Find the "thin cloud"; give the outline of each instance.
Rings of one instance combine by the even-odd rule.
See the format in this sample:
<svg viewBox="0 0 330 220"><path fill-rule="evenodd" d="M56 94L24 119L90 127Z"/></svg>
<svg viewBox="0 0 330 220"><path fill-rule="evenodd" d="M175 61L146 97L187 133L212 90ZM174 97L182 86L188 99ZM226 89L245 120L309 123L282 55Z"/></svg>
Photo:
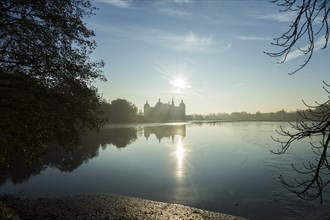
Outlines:
<svg viewBox="0 0 330 220"><path fill-rule="evenodd" d="M217 43L214 39L212 35L206 36L200 36L191 31L188 32L188 33L180 35L178 34L168 33L160 37L162 46L178 51L194 52L198 52L211 53L218 52L230 49L231 48L231 44L230 43L224 44L226 43Z"/></svg>
<svg viewBox="0 0 330 220"><path fill-rule="evenodd" d="M130 1L128 0L98 0L101 2L115 6L115 7L126 8L130 7Z"/></svg>
<svg viewBox="0 0 330 220"><path fill-rule="evenodd" d="M289 53L286 58L286 61L290 61L291 60L299 57L303 55L305 55L301 50L306 50L308 49L309 45L304 46L300 51L299 49L297 49ZM314 53L320 51L323 46L324 46L326 42L325 43L325 39L324 37L320 37L316 42L315 40L314 49ZM282 60L283 61L284 57Z"/></svg>
<svg viewBox="0 0 330 220"><path fill-rule="evenodd" d="M212 35L201 36L191 31L181 34L176 33L153 28L135 27L130 26L122 27L112 27L101 25L96 25L93 27L109 34L113 34L122 37L129 38L149 44L156 46L161 47L172 50L179 51L192 52L213 53L222 52L231 48L231 44L220 41L216 41Z"/></svg>
<svg viewBox="0 0 330 220"><path fill-rule="evenodd" d="M191 0L174 0L174 2L179 3L190 3L193 1Z"/></svg>
<svg viewBox="0 0 330 220"><path fill-rule="evenodd" d="M208 25L216 25L214 26L222 25L226 25L231 27L234 26L246 27L247 26L256 26L257 24L256 22L252 22L247 20L238 19L237 16L233 15L224 15L220 14L216 16L210 16L206 14L200 14L199 17L200 21Z"/></svg>
<svg viewBox="0 0 330 220"><path fill-rule="evenodd" d="M191 13L176 9L168 7L167 8L163 8L159 10L162 13L166 14L170 16L187 16L191 14Z"/></svg>
<svg viewBox="0 0 330 220"><path fill-rule="evenodd" d="M214 39L212 35L206 36L200 36L191 31L189 32L181 35L170 33L166 34L168 35L161 36L163 42L163 46L171 49L179 51L196 52L212 53L221 52L227 50L231 48L231 44L230 43L218 42Z"/></svg>
<svg viewBox="0 0 330 220"><path fill-rule="evenodd" d="M297 13L298 12L293 11L289 11L287 12L283 12L275 14L267 15L259 17L262 19L265 19L274 20L278 22L291 22L296 17Z"/></svg>
<svg viewBox="0 0 330 220"><path fill-rule="evenodd" d="M266 41L271 40L271 38L267 38L252 36L238 36L237 38L241 40L256 41Z"/></svg>
<svg viewBox="0 0 330 220"><path fill-rule="evenodd" d="M167 31L151 28L132 27L118 28L110 27L106 28L112 33L124 37L131 38L135 38L132 40L137 40L142 41L147 44L152 44L152 45L176 51L195 52L212 53L221 52L227 50L231 48L231 44L222 42L216 41L212 35L204 35L204 36L197 34L192 31L183 34L179 34Z"/></svg>
<svg viewBox="0 0 330 220"><path fill-rule="evenodd" d="M241 83L237 83L236 86L238 87L247 86L247 83L245 82L239 82Z"/></svg>
<svg viewBox="0 0 330 220"><path fill-rule="evenodd" d="M162 37L164 43L168 46L175 50L192 51L205 51L209 49L211 49L211 47L213 43L213 37L212 35L203 37L202 36L198 36L194 33L191 31L184 35L181 35L171 34Z"/></svg>

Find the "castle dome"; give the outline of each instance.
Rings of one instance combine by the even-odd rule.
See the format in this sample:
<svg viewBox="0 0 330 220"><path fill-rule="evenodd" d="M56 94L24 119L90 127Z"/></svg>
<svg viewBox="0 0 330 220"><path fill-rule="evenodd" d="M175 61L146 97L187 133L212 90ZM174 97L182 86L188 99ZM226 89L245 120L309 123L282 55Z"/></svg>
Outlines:
<svg viewBox="0 0 330 220"><path fill-rule="evenodd" d="M161 100L160 102L160 97L158 101L155 106L156 107L158 107L162 105Z"/></svg>
<svg viewBox="0 0 330 220"><path fill-rule="evenodd" d="M182 102L184 101L182 99L181 102L179 105L181 108L181 106L184 107L186 105Z"/></svg>
<svg viewBox="0 0 330 220"><path fill-rule="evenodd" d="M148 102L147 100L144 106L145 107L150 107L149 103Z"/></svg>

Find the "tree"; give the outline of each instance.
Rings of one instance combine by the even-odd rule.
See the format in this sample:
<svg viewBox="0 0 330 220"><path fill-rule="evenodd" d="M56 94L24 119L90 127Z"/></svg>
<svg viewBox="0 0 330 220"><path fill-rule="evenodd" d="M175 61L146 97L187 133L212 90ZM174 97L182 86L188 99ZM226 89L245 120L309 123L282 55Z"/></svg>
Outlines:
<svg viewBox="0 0 330 220"><path fill-rule="evenodd" d="M102 109L103 115L107 118L108 122L113 123L122 123L135 122L137 119L137 107L132 103L124 99L118 99L114 100L110 103L103 103L102 105Z"/></svg>
<svg viewBox="0 0 330 220"><path fill-rule="evenodd" d="M0 165L8 164L12 154L19 154L28 160L37 157L46 147L48 143L54 142L64 146L78 142L80 132L86 129L96 129L101 126L103 120L98 117L98 111L101 98L96 89L92 84L97 79L102 81L106 80L102 73L103 61L92 61L89 56L96 46L96 42L90 38L94 36L93 31L88 29L83 21L83 17L92 15L96 8L92 6L89 0L42 0L38 1L30 0L1 0L0 5L0 112L1 117L0 132Z"/></svg>
<svg viewBox="0 0 330 220"><path fill-rule="evenodd" d="M319 197L322 203L323 197L323 192L329 184L330 182L329 148L330 136L330 90L328 89L327 91L329 98L326 102L319 104L318 102L316 106L305 105L308 106L308 110L299 112L302 119L293 124L289 122L294 131L295 132L290 132L281 128L278 134L288 138L284 141L277 138L272 139L281 144L281 149L276 152L278 154L284 154L290 147L292 143L302 139L309 138L311 139L310 144L313 151L317 157L315 161L311 161L307 164L303 162L303 170L296 168L294 164L291 166L298 172L306 177L302 179L287 180L282 175L279 180L291 191L297 194L301 198L307 200L313 200ZM314 143L312 142L313 138L319 140L318 142ZM330 88L330 84L326 86Z"/></svg>
<svg viewBox="0 0 330 220"><path fill-rule="evenodd" d="M275 153L283 154L289 149L292 143L302 139L311 138L320 138L317 144L310 142L313 151L317 157L316 162L303 163L304 170L297 170L293 164L292 166L299 174L304 174L304 178L292 181L288 180L281 176L280 179L285 186L290 190L295 193L301 198L307 200L313 200L319 197L321 204L323 199L323 193L330 182L329 147L330 135L330 84L325 83L324 88L328 96L328 100L323 103L316 103L315 107L305 104L308 108L307 112L299 112L302 119L290 124L294 132L287 131L281 128L278 132L281 136L285 137L285 141L277 138L272 138L277 142L281 144L281 149ZM288 31L276 39L274 45L283 48L280 52L271 53L267 52L268 55L274 57L284 57L279 63L284 63L294 48L298 46L300 52L304 54L307 58L300 67L289 74L293 74L305 67L311 59L316 48L324 49L328 46L329 34L329 18L330 4L329 0L304 0L300 1L292 0L274 0L273 3L278 3L279 6L285 8L281 12L294 12L296 16ZM297 45L301 42L304 43L307 41L308 45L301 48ZM318 35L321 38L317 39Z"/></svg>
<svg viewBox="0 0 330 220"><path fill-rule="evenodd" d="M329 20L330 4L329 0L272 0L271 3L278 3L277 5L284 8L280 12L291 12L295 14L295 17L287 32L274 39L276 41L271 44L284 49L278 52L264 52L272 57L282 57L282 59L279 63L281 64L285 62L292 51L296 48L304 55L308 57L307 58L300 67L288 74L294 74L306 66L311 59L315 50L319 48L323 50L328 46L329 36ZM307 40L307 46L299 47L300 43L306 44ZM315 38L319 37L319 39Z"/></svg>

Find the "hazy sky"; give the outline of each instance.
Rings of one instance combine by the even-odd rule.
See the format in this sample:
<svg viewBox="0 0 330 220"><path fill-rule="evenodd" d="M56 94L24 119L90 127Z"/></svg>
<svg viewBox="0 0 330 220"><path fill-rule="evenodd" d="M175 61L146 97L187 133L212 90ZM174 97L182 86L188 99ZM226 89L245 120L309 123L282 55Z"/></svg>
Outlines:
<svg viewBox="0 0 330 220"><path fill-rule="evenodd" d="M95 31L98 46L92 57L98 59L103 59L105 63L104 73L109 81L95 84L104 98L109 101L119 98L123 98L135 104L141 110L147 99L152 107L160 98L162 102L169 102L173 97L176 105L183 99L187 108L187 114L198 113L205 114L223 112L245 111L253 113L257 111L266 112L282 110L290 111L303 108L302 99L312 104L314 100L323 101L327 98L326 93L322 90L323 80L329 82L330 69L329 64L330 54L329 50L324 51L318 50L307 67L294 75L290 76L288 72L295 70L304 61L304 57L293 54L285 64L276 64L281 58L271 58L262 51L277 52L280 48L271 45L272 39L287 30L293 15L289 13L279 13L279 7L264 0L253 1L249 0L225 1L199 1L195 0L151 1L94 0L93 2L99 9L94 17L86 18L87 26ZM303 41L301 47L305 46Z"/></svg>

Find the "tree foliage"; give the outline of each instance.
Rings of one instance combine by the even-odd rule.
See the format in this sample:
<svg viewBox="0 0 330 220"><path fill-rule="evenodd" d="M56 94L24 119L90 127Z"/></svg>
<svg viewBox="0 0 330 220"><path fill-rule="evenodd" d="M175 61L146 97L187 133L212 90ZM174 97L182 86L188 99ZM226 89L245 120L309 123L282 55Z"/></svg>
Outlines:
<svg viewBox="0 0 330 220"><path fill-rule="evenodd" d="M311 59L315 50L319 48L324 49L328 46L329 36L329 20L330 4L329 0L274 0L270 2L277 3L277 5L282 8L281 13L293 13L295 17L288 30L279 37L275 38L275 42L272 44L283 49L278 52L267 52L265 53L272 57L282 57L282 60L278 63L284 63L288 58L293 50L298 49L301 53L307 57L301 66L289 74L293 74L305 67ZM301 48L300 44L304 45Z"/></svg>
<svg viewBox="0 0 330 220"><path fill-rule="evenodd" d="M110 123L126 123L133 122L137 121L137 107L132 103L124 99L117 99L115 100L114 100L110 103L103 103L101 107L103 114L103 115L107 120Z"/></svg>
<svg viewBox="0 0 330 220"><path fill-rule="evenodd" d="M1 117L0 132L0 164L7 164L11 154L20 154L30 159L39 154L48 143L55 142L61 145L69 145L77 142L80 132L85 129L96 129L102 124L102 120L96 115L101 98L92 83L96 80L106 80L102 74L103 61L92 61L89 56L96 46L95 41L91 39L94 35L93 31L89 30L83 21L83 17L92 15L96 8L92 6L89 0L1 0L0 5L0 112Z"/></svg>

